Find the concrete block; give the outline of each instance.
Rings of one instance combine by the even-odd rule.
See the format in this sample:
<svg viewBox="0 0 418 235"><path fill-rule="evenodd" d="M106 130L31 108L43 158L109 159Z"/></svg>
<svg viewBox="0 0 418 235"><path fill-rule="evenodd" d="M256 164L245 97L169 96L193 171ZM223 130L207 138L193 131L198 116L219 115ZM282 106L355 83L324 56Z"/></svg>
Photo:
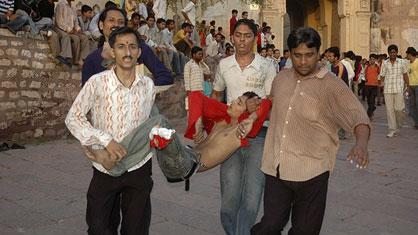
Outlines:
<svg viewBox="0 0 418 235"><path fill-rule="evenodd" d="M25 67L29 67L29 61L26 59L16 59L12 62L14 62L14 65L19 66Z"/></svg>
<svg viewBox="0 0 418 235"><path fill-rule="evenodd" d="M29 86L29 88L32 88L37 89L41 88L42 84L41 82L37 81L32 81Z"/></svg>
<svg viewBox="0 0 418 235"><path fill-rule="evenodd" d="M49 45L45 42L37 42L36 44L36 48L39 49L44 50L48 49L48 50L50 49Z"/></svg>
<svg viewBox="0 0 418 235"><path fill-rule="evenodd" d="M2 81L1 86L2 88L6 88L8 89L13 88L17 88L17 82L9 81Z"/></svg>
<svg viewBox="0 0 418 235"><path fill-rule="evenodd" d="M5 50L6 55L13 56L18 56L19 52L17 49L13 48L9 48Z"/></svg>
<svg viewBox="0 0 418 235"><path fill-rule="evenodd" d="M26 101L22 100L19 100L17 104L18 108L21 108L22 109L27 107L27 105Z"/></svg>
<svg viewBox="0 0 418 235"><path fill-rule="evenodd" d="M7 70L7 72L6 77L11 78L15 77L16 76L18 71L17 68L11 68Z"/></svg>
<svg viewBox="0 0 418 235"><path fill-rule="evenodd" d="M45 65L45 69L51 69L51 70L56 68L56 64L51 62L52 63L46 63Z"/></svg>
<svg viewBox="0 0 418 235"><path fill-rule="evenodd" d="M55 98L64 99L66 98L66 95L64 91L56 91L55 90L54 95Z"/></svg>
<svg viewBox="0 0 418 235"><path fill-rule="evenodd" d="M39 53L37 51L34 55L34 59L40 60L44 60L48 58L47 54L43 53Z"/></svg>
<svg viewBox="0 0 418 235"><path fill-rule="evenodd" d="M35 130L34 136L35 138L39 138L39 137L43 136L44 132L42 129L38 128Z"/></svg>
<svg viewBox="0 0 418 235"><path fill-rule="evenodd" d="M7 59L0 59L0 66L10 66L12 64L11 60Z"/></svg>
<svg viewBox="0 0 418 235"><path fill-rule="evenodd" d="M21 41L10 41L11 46L20 47L24 45L25 44Z"/></svg>
<svg viewBox="0 0 418 235"><path fill-rule="evenodd" d="M12 109L16 108L16 106L14 102L0 102L0 110L3 111L10 109Z"/></svg>
<svg viewBox="0 0 418 235"><path fill-rule="evenodd" d="M5 95L5 91L0 91L0 98L3 98Z"/></svg>
<svg viewBox="0 0 418 235"><path fill-rule="evenodd" d="M21 56L27 57L30 58L32 57L32 55L31 51L26 49L22 49L21 52Z"/></svg>
<svg viewBox="0 0 418 235"><path fill-rule="evenodd" d="M20 97L20 95L19 91L10 91L9 94L9 98L14 99L16 99Z"/></svg>
<svg viewBox="0 0 418 235"><path fill-rule="evenodd" d="M32 67L36 69L43 69L44 68L44 64L40 62L36 61L32 61Z"/></svg>
<svg viewBox="0 0 418 235"><path fill-rule="evenodd" d="M0 46L4 47L8 46L8 41L6 40L0 40Z"/></svg>
<svg viewBox="0 0 418 235"><path fill-rule="evenodd" d="M25 88L27 83L25 80L24 81L20 81L19 85L21 88Z"/></svg>
<svg viewBox="0 0 418 235"><path fill-rule="evenodd" d="M21 90L21 95L25 97L32 98L41 98L41 96L39 92L38 91L24 90L22 92Z"/></svg>
<svg viewBox="0 0 418 235"><path fill-rule="evenodd" d="M35 73L34 75L34 70L31 70L23 69L21 73L21 76L24 78L30 78L34 77Z"/></svg>
<svg viewBox="0 0 418 235"><path fill-rule="evenodd" d="M58 79L63 79L68 80L70 77L70 73L68 72L60 72L58 76Z"/></svg>
<svg viewBox="0 0 418 235"><path fill-rule="evenodd" d="M0 49L0 56L3 56L4 54L4 50L2 49Z"/></svg>

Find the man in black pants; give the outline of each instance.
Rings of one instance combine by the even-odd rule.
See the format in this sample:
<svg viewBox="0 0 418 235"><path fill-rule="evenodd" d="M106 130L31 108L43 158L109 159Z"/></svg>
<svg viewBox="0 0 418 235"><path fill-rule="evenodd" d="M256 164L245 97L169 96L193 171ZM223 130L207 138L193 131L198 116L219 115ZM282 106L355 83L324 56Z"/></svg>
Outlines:
<svg viewBox="0 0 418 235"><path fill-rule="evenodd" d="M289 220L290 213L292 213L292 226L288 234L297 235L319 235L325 210L328 181L329 175L333 168L335 162L338 145L338 129L343 128L348 131L354 132L357 140L356 144L350 152L348 158L360 168L366 167L368 163L368 152L367 148L370 131L369 119L362 105L343 81L332 74L324 67L318 67L319 50L322 43L318 32L311 28L300 28L291 32L287 41L289 46L294 69L282 71L278 74L273 83L271 94L274 100L270 118L270 125L267 133L261 169L265 174L264 209L264 215L261 221L252 228L251 233L259 235L279 235Z"/></svg>

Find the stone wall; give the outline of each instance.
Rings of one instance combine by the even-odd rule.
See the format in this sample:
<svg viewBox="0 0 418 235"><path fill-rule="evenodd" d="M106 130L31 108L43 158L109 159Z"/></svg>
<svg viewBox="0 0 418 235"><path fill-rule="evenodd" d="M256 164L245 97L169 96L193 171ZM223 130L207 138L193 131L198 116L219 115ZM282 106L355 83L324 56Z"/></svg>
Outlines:
<svg viewBox="0 0 418 235"><path fill-rule="evenodd" d="M64 120L70 106L80 90L81 74L79 70L70 70L64 66L57 64L51 53L47 41L16 37L6 30L0 29L0 142L9 141L22 143L31 142L36 139L49 139L60 138L68 135ZM182 117L185 115L184 106L185 93L183 88L182 81L177 81L174 86L157 94L157 104L162 112L170 118Z"/></svg>

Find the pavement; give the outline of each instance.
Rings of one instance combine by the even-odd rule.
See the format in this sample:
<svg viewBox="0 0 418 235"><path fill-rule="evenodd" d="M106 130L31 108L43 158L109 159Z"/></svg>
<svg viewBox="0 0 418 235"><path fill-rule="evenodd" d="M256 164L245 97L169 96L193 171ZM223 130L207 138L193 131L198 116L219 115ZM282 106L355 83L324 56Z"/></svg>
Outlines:
<svg viewBox="0 0 418 235"><path fill-rule="evenodd" d="M344 159L355 141L352 136L342 142L337 158L335 170L330 177L327 206L321 234L328 235L405 235L418 234L418 130L413 129L410 120L401 131L400 136L390 139L385 137L387 127L384 106L379 106L373 124L373 130L369 147L370 155L370 166L364 170L357 169ZM91 165L81 152L79 143L73 139L67 139L26 146L25 150L12 150L0 153L0 234L5 235L19 234L44 235L86 234L85 214L87 189L92 175ZM152 193L152 218L150 235L217 235L224 234L219 218L220 202L219 167L207 172L195 175L191 181L191 188L189 192L184 191L184 183L167 184L154 158L153 171L154 187ZM184 132L186 120L182 119L172 120L179 134Z"/></svg>

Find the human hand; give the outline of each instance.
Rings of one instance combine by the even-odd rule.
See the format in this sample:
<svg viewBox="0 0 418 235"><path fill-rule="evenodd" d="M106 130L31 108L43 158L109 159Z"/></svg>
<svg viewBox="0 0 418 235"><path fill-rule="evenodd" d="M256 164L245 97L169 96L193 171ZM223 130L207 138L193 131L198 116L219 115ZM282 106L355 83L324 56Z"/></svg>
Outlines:
<svg viewBox="0 0 418 235"><path fill-rule="evenodd" d="M82 149L85 156L86 156L91 160L96 161L96 158L93 154L86 146L82 146Z"/></svg>
<svg viewBox="0 0 418 235"><path fill-rule="evenodd" d="M109 153L111 158L114 159L118 161L122 159L122 158L126 156L127 152L125 148L120 144L113 140L111 141L110 141L108 145L105 147L106 149Z"/></svg>
<svg viewBox="0 0 418 235"><path fill-rule="evenodd" d="M356 167L361 169L366 168L369 162L367 146L363 146L359 145L356 144L350 151L347 157L347 160L349 160L351 164L356 163Z"/></svg>
<svg viewBox="0 0 418 235"><path fill-rule="evenodd" d="M247 99L246 103L247 109L248 112L251 113L257 110L259 107L261 103L261 99L260 99L257 97L252 97L254 98Z"/></svg>
<svg viewBox="0 0 418 235"><path fill-rule="evenodd" d="M253 126L254 120L255 119L250 118L246 118L248 119L243 120L238 126L236 134L237 137L241 139L245 138L251 130Z"/></svg>
<svg viewBox="0 0 418 235"><path fill-rule="evenodd" d="M197 144L201 143L204 139L204 129L203 125L202 120L200 117L196 122L195 127L196 132L195 133L193 136L194 143Z"/></svg>

